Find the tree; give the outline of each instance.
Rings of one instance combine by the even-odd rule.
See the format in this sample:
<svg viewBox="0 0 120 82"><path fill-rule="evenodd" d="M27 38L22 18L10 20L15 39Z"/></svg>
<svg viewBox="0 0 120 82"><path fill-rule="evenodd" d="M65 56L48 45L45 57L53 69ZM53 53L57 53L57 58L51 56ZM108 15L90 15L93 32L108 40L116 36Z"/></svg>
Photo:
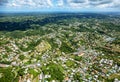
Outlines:
<svg viewBox="0 0 120 82"><path fill-rule="evenodd" d="M59 65L52 63L48 64L47 67L49 69L44 69L43 72L47 74L48 72L51 76L50 80L60 80L58 81L62 82L63 78L64 80L63 68Z"/></svg>
<svg viewBox="0 0 120 82"><path fill-rule="evenodd" d="M0 82L18 82L18 80L14 81L15 78L13 77L15 76L14 73L10 72L12 71L12 68L0 68L0 72L2 75L1 79L0 77Z"/></svg>
<svg viewBox="0 0 120 82"><path fill-rule="evenodd" d="M24 60L25 58L25 56L24 55L20 55L19 58L20 60Z"/></svg>

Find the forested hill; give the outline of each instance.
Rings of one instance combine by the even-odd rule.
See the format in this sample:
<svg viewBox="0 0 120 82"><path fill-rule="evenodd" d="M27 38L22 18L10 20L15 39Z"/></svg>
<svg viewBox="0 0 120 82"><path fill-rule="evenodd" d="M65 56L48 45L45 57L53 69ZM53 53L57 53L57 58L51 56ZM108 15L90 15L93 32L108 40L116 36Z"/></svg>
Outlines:
<svg viewBox="0 0 120 82"><path fill-rule="evenodd" d="M48 15L48 14L43 15L43 14L36 16L36 14L29 14L27 17L27 14L18 14L15 16L13 16L14 14L7 15L7 17L0 17L0 30L3 31L8 31L21 30L25 30L29 28L31 28L32 23L33 24L37 24L41 26L43 26L50 23L57 23L58 21L66 19L69 20L74 18L79 19L83 19L88 18L89 20L89 18L104 19L109 17L110 16L100 14L86 13L80 13L82 14L76 13L77 14L73 13L75 14L52 14Z"/></svg>

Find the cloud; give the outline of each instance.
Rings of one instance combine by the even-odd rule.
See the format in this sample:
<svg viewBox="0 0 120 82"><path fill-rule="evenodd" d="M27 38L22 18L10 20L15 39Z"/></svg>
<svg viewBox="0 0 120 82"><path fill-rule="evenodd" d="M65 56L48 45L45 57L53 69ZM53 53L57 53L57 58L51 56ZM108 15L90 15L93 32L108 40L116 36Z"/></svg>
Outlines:
<svg viewBox="0 0 120 82"><path fill-rule="evenodd" d="M64 5L64 1L62 0L58 0L57 6L59 7L63 7Z"/></svg>
<svg viewBox="0 0 120 82"><path fill-rule="evenodd" d="M7 1L9 0L0 0L0 5L4 5L9 2Z"/></svg>
<svg viewBox="0 0 120 82"><path fill-rule="evenodd" d="M69 5L74 8L119 8L120 10L120 1L118 0L67 0Z"/></svg>
<svg viewBox="0 0 120 82"><path fill-rule="evenodd" d="M120 1L118 0L114 0L112 4L110 5L112 8L116 8L120 9Z"/></svg>
<svg viewBox="0 0 120 82"><path fill-rule="evenodd" d="M50 1L52 0L48 0L46 1L49 6L53 6L52 2Z"/></svg>
<svg viewBox="0 0 120 82"><path fill-rule="evenodd" d="M35 8L39 8L48 7L52 7L53 5L51 1L52 0L11 0L13 1L9 1L9 3L7 3L8 8L9 6L14 7L22 7Z"/></svg>
<svg viewBox="0 0 120 82"><path fill-rule="evenodd" d="M64 8L75 9L79 9L83 8L81 9L90 8L92 9L96 8L100 9L105 8L103 9L107 8L120 9L120 1L118 0L0 0L0 5L6 4L7 7L23 8L36 8L40 9L45 8Z"/></svg>
<svg viewBox="0 0 120 82"><path fill-rule="evenodd" d="M95 0L89 0L89 5L93 7L102 8L106 8L110 7L110 6L113 2L113 0L99 0L93 1Z"/></svg>
<svg viewBox="0 0 120 82"><path fill-rule="evenodd" d="M86 1L84 0L68 0L69 2L74 3L84 3Z"/></svg>
<svg viewBox="0 0 120 82"><path fill-rule="evenodd" d="M70 7L75 8L85 8L89 7L88 2L88 0L68 0L68 3Z"/></svg>
<svg viewBox="0 0 120 82"><path fill-rule="evenodd" d="M104 4L108 4L112 2L112 0L95 0L97 1L93 0L89 0L90 4L95 5Z"/></svg>

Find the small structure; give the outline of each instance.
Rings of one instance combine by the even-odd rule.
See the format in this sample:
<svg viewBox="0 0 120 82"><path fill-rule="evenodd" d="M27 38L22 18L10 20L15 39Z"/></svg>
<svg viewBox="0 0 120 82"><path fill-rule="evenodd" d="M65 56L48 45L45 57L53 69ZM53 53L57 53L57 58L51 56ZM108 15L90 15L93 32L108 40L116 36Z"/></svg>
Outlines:
<svg viewBox="0 0 120 82"><path fill-rule="evenodd" d="M4 64L0 64L0 68L1 67L5 68L3 67L9 67L11 65Z"/></svg>
<svg viewBox="0 0 120 82"><path fill-rule="evenodd" d="M82 56L86 53L82 52L81 52L77 55L80 56Z"/></svg>
<svg viewBox="0 0 120 82"><path fill-rule="evenodd" d="M82 56L86 53L82 52L76 52L72 54L79 56Z"/></svg>

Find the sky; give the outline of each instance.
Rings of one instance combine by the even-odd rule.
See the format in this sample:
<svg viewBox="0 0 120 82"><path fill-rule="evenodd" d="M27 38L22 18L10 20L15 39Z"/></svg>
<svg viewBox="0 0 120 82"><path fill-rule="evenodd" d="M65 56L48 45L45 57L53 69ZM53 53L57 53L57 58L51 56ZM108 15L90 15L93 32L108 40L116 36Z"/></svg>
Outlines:
<svg viewBox="0 0 120 82"><path fill-rule="evenodd" d="M120 0L0 0L0 11L5 12L18 12L25 11L23 12L36 11L46 12L67 11L72 11L70 12L81 11L92 12L96 11L100 12L98 11L120 11Z"/></svg>

